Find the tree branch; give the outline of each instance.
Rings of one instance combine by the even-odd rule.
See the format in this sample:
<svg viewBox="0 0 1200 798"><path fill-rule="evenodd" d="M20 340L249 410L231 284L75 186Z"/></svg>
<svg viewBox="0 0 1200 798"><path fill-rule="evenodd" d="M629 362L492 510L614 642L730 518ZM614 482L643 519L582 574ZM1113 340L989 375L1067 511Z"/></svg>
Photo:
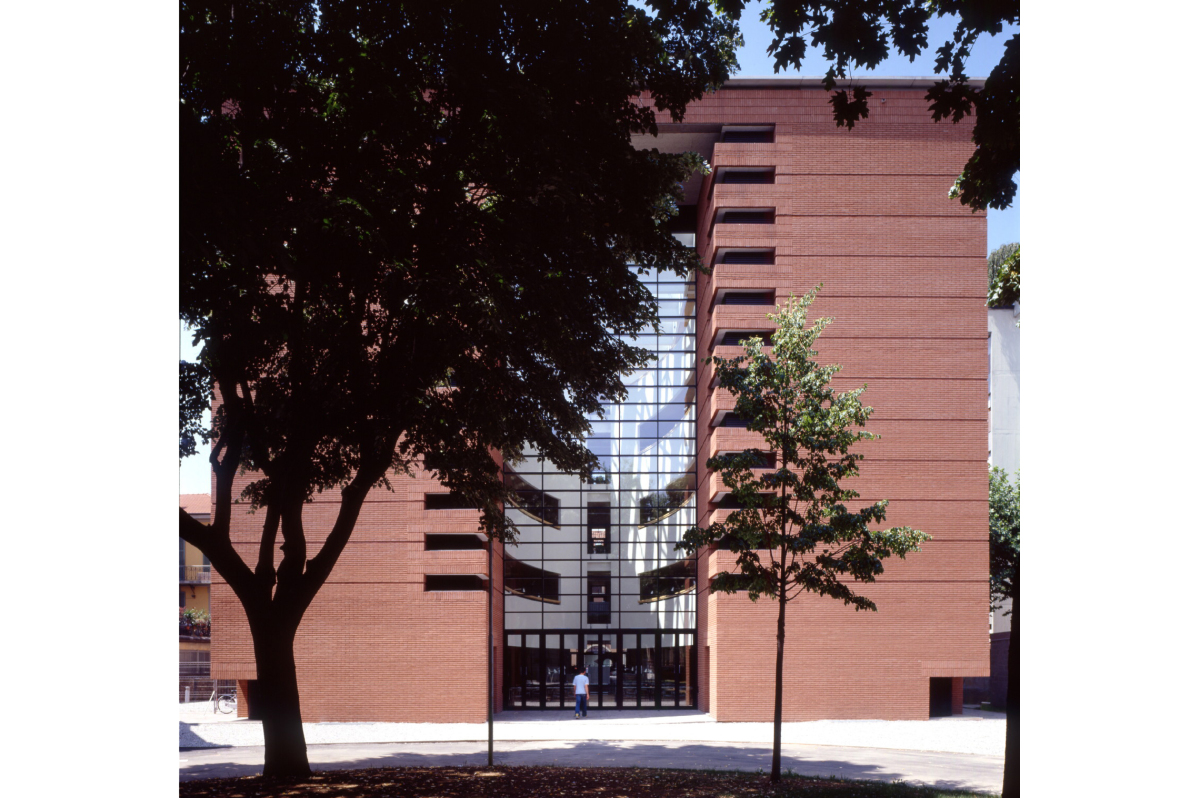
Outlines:
<svg viewBox="0 0 1200 798"><path fill-rule="evenodd" d="M380 457L362 463L354 478L342 491L342 500L338 515L333 527L317 555L308 562L299 589L302 608L306 608L328 577L345 547L353 530L365 498L371 487L385 474L391 458ZM399 433L389 435L390 447L385 447L385 451L393 451L399 438Z"/></svg>
<svg viewBox="0 0 1200 798"><path fill-rule="evenodd" d="M207 556L212 566L226 581L243 602L250 597L254 584L254 575L232 546L228 533L202 523L194 518L180 507L179 536L196 547Z"/></svg>

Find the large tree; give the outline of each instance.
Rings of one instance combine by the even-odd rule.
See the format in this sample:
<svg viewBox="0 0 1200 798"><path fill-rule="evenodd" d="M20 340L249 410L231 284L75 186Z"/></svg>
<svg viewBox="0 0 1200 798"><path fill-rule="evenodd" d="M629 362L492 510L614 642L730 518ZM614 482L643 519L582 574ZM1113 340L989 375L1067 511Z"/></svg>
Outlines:
<svg viewBox="0 0 1200 798"><path fill-rule="evenodd" d="M1020 34L1015 34L1005 43L1005 52L980 89L970 86L965 69L966 61L979 36L1001 34L1004 24L1020 25L1019 0L769 0L761 18L769 25L774 37L767 51L775 57L775 72L791 67L800 69L810 45L821 49L824 58L832 62L824 78L825 89L833 91L853 68L873 69L887 57L891 48L911 61L929 47L929 19L950 15L958 20L951 39L938 46L934 73L946 76L932 87L926 96L933 119L957 122L972 114L975 118L973 137L976 148L950 192L974 210L1007 208L1015 198L1019 155ZM859 86L834 90L830 101L837 124L850 128L870 114L867 101L873 93ZM738 19L748 0L714 0L717 6Z"/></svg>
<svg viewBox="0 0 1200 798"><path fill-rule="evenodd" d="M291 778L309 774L292 647L301 619L346 547L365 497L394 471L422 467L481 509L481 526L494 538L510 538L497 460L517 458L529 442L561 469L584 471L594 462L584 445L588 414L625 395L619 376L646 363L649 353L623 340L657 319L655 305L636 272L696 269L698 257L667 232L683 182L702 164L697 156L635 150L630 136L656 132L655 107L679 121L687 104L728 77L738 41L735 28L700 0L649 0L650 13L623 0L390 3L282 0L254 3L183 0L180 49L181 259L180 314L203 344L198 364L180 366L181 457L195 450L194 432L210 442L215 488L209 526L180 513L180 535L203 551L243 604L253 639L266 748L264 774ZM256 556L244 562L230 537L232 506L239 498L261 512ZM306 528L304 507L319 491L341 491L336 519L329 527ZM233 495L239 471L252 474L241 495ZM213 396L212 429L200 420Z"/></svg>
<svg viewBox="0 0 1200 798"><path fill-rule="evenodd" d="M787 604L805 591L838 599L858 610L877 610L873 601L856 593L844 579L871 582L883 571L882 560L894 554L902 558L930 536L905 526L875 531L869 527L884 521L888 501L880 501L852 510L846 505L860 498L857 492L839 483L858 474L861 455L850 450L857 442L878 437L862 429L873 410L860 402L864 388L837 394L828 385L841 366L817 364L815 343L830 319L822 317L806 327L807 313L816 295L816 289L767 317L779 326L771 335L773 353L765 350L762 338L752 338L745 344L746 356L732 359L713 357L715 377L736 399L734 411L750 431L761 433L776 462L769 466L766 451L751 449L708 459L707 468L720 474L738 507L725 520L687 530L679 547L692 554L708 546L727 548L736 554L736 571L718 573L710 588L727 593L745 590L752 602L765 595L778 601L773 750L771 781L781 779L781 738L785 620Z"/></svg>

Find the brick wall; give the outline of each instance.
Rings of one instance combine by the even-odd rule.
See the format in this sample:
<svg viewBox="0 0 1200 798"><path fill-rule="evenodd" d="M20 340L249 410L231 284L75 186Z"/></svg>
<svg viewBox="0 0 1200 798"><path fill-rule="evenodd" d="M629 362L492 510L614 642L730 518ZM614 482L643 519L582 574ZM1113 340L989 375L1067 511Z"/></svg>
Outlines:
<svg viewBox="0 0 1200 798"><path fill-rule="evenodd" d="M424 551L425 532L474 532L478 515L470 510L424 511L424 493L444 491L431 478L392 477L395 493L374 489L365 503L354 532L334 570L305 615L296 638L295 651L302 710L304 721L344 721L481 722L487 718L487 592L424 592L424 574L487 574L486 551ZM250 631L240 604L225 582L214 574L213 615L222 619L213 644L213 672L218 678L253 679L255 675ZM311 557L318 549L337 514L336 494L307 506L304 519ZM247 562L256 559L261 515L234 512L234 545ZM495 599L496 644L500 644L501 599ZM497 703L499 699L501 657L497 656ZM493 572L502 572L497 551Z"/></svg>
<svg viewBox="0 0 1200 798"><path fill-rule="evenodd" d="M863 473L851 483L867 502L890 499L888 524L918 527L935 538L905 561L887 561L883 578L860 589L878 604L878 613L857 612L831 600L807 595L789 605L785 648L784 719L857 718L921 719L929 716L929 677L983 676L988 673L987 578L987 414L986 217L947 199L947 191L971 152L970 125L932 124L920 90L875 89L870 117L851 131L834 127L825 92L815 89L748 89L724 91L689 108L689 124L776 124L773 144L715 144L711 166L773 166L776 184L702 186L697 245L709 264L720 247L774 248L774 265L718 265L698 282L698 354L733 357L741 348L712 345L718 329L771 329L763 307L712 305L717 290L732 288L774 289L779 301L824 284L811 313L835 318L817 343L821 360L844 366L833 387L843 390L869 385L863 401L876 409L868 429L884 437L861 445ZM741 594L702 597L701 652L711 652L707 707L722 721L766 720L772 717L777 603L762 598L756 605ZM712 367L700 366L700 462L720 451L761 444L761 437L745 430L710 427L717 412L734 406L728 391L711 391ZM774 224L711 224L721 207L775 207ZM719 554L702 563L702 578L731 566L732 556ZM701 473L702 501L723 487ZM701 504L700 519L703 524L729 514ZM958 708L961 712L961 678L956 679Z"/></svg>
<svg viewBox="0 0 1200 798"><path fill-rule="evenodd" d="M825 91L817 89L729 88L690 107L688 125L775 123L774 144L715 144L712 166L775 166L776 185L721 185L701 190L697 246L710 262L717 246L773 247L777 258L772 266L722 265L698 280L698 356L737 354L739 347L711 346L717 326L735 327L761 308L711 307L718 288L773 288L780 297L825 284L813 312L836 317L818 344L822 360L844 366L834 386L843 390L869 384L863 400L876 409L869 429L885 437L864 444L862 474L854 483L865 501L890 500L888 524L915 526L935 536L920 553L887 562L884 578L861 589L879 605L879 613L856 612L830 600L807 596L788 606L784 718L928 718L930 677L988 676L986 219L945 196L972 149L969 124L931 123L921 89L878 89L870 101L871 117L849 131L834 126ZM393 492L372 491L346 550L300 626L295 648L303 714L306 721L482 722L486 716L486 592L424 593L426 573L486 573L484 552L424 552L424 532L473 532L477 519L472 511L424 511L422 494L442 490L426 477L396 477ZM725 722L772 718L776 604L704 592L697 598L699 706ZM213 677L254 679L254 658L244 614L228 586L213 574ZM714 411L730 407L728 395L711 391L712 369L701 364L698 375L699 463L718 451L756 445L746 430L710 428ZM319 498L304 514L311 553L318 549L336 514L335 495ZM775 206L774 225L710 224L716 208ZM261 516L234 513L234 544L253 563ZM501 702L502 604L497 594L494 614L497 710ZM701 469L699 519L704 524L722 515L707 503L715 487ZM700 558L701 585L728 562L719 554Z"/></svg>

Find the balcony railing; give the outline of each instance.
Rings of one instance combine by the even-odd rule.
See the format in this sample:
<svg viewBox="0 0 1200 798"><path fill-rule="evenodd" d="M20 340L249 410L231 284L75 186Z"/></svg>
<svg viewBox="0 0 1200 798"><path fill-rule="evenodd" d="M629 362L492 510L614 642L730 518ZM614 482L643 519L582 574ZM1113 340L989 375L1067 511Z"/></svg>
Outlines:
<svg viewBox="0 0 1200 798"><path fill-rule="evenodd" d="M211 584L211 566L207 564L202 565L190 565L180 566L180 584Z"/></svg>

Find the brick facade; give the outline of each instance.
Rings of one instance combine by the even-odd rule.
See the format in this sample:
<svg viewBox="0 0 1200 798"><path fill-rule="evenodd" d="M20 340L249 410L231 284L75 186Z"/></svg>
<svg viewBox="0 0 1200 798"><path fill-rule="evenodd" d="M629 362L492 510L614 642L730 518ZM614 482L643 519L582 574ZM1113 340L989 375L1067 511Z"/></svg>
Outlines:
<svg viewBox="0 0 1200 798"><path fill-rule="evenodd" d="M738 81L692 105L683 126L662 125L661 148L709 135L712 167L774 166L774 185L713 185L710 176L698 188L696 245L709 264L720 247L773 248L774 265L717 265L697 282L699 521L706 524L720 513L709 501L719 487L702 466L717 452L755 444L745 429L711 427L717 413L732 406L728 392L712 389L708 354L734 356L740 347L712 345L719 329L769 329L763 306L712 305L718 291L733 288L772 290L780 301L824 283L813 313L835 317L819 341L821 361L841 363L838 390L868 385L863 401L876 409L868 429L884 436L861 446L866 459L855 485L866 502L889 499L888 524L913 526L933 535L920 553L885 563L885 576L861 590L878 604L878 613L857 612L828 599L806 596L788 606L784 719L857 718L918 719L929 717L930 677L953 677L960 712L962 678L989 674L988 608L986 219L945 196L972 149L969 124L932 123L922 88L874 87L869 118L850 131L834 127L827 94L809 81ZM473 533L478 523L472 510L424 510L424 493L445 491L426 477L396 477L393 492L373 490L343 556L306 615L295 642L303 715L306 721L481 722L486 714L486 592L425 592L424 575L487 573L485 551L424 551L423 535L430 532ZM770 720L773 709L775 603L702 592L697 605L699 706L722 721ZM214 678L254 679L254 662L247 624L237 599L215 572L212 593ZM309 505L304 519L314 553L337 513L336 494ZM745 144L717 142L721 125L774 124L774 142ZM712 224L715 210L741 207L774 207L774 224ZM255 560L261 518L234 513L234 543L247 561ZM495 594L496 708L500 707L503 601ZM700 585L732 561L726 552L699 558ZM497 551L493 572L503 573Z"/></svg>

